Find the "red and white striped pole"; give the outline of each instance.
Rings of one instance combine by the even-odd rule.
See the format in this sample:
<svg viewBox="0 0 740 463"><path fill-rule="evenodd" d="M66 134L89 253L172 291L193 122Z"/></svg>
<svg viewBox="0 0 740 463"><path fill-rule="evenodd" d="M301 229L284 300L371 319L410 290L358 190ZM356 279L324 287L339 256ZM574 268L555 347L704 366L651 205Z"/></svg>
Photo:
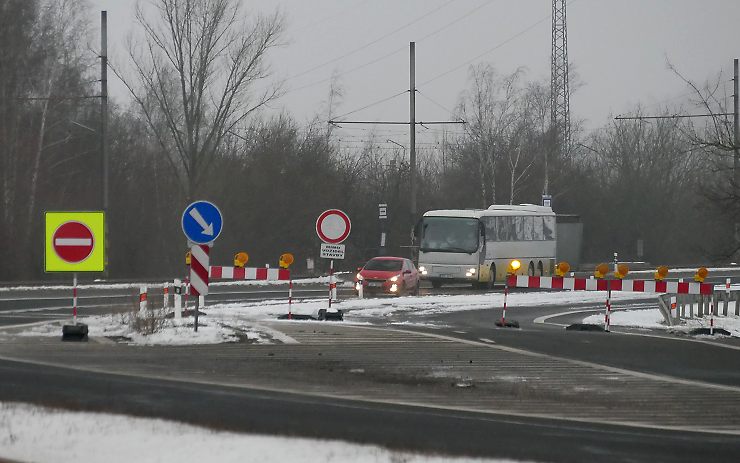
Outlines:
<svg viewBox="0 0 740 463"><path fill-rule="evenodd" d="M289 304L288 319L292 321L292 295L293 283L292 278L289 282L289 298L288 302Z"/></svg>
<svg viewBox="0 0 740 463"><path fill-rule="evenodd" d="M191 248L191 254L190 277L191 291L196 298L195 307L194 331L198 331L198 322L199 296L205 296L208 294L209 274L209 255L210 245L193 245Z"/></svg>
<svg viewBox="0 0 740 463"><path fill-rule="evenodd" d="M508 288L508 277L505 286L504 299L502 315L501 322L501 326L505 328L505 321L507 304Z"/></svg>
<svg viewBox="0 0 740 463"><path fill-rule="evenodd" d="M710 302L710 335L713 335L714 327L714 307L713 302Z"/></svg>
<svg viewBox="0 0 740 463"><path fill-rule="evenodd" d="M607 297L606 301L605 324L605 331L610 333L610 319L611 305L610 301L611 295L611 289L610 280L607 280Z"/></svg>
<svg viewBox="0 0 740 463"><path fill-rule="evenodd" d="M147 287L145 286L141 286L140 288L139 303L140 304L139 309L141 311L145 311L147 308Z"/></svg>
<svg viewBox="0 0 740 463"><path fill-rule="evenodd" d="M168 283L165 283L163 289L163 309L167 309L169 305L169 287Z"/></svg>
<svg viewBox="0 0 740 463"><path fill-rule="evenodd" d="M330 262L329 283L329 302L328 306L330 310L331 308L333 292L335 285L333 275L333 270L334 266L333 263L333 259L331 259Z"/></svg>
<svg viewBox="0 0 740 463"><path fill-rule="evenodd" d="M74 273L73 276L73 321L76 326L77 324L77 273Z"/></svg>

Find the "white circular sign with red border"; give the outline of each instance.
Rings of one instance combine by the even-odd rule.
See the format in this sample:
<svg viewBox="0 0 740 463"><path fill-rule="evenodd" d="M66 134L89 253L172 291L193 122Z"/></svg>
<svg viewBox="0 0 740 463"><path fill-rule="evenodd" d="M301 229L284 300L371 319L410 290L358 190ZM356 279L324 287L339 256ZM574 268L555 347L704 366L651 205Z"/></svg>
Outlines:
<svg viewBox="0 0 740 463"><path fill-rule="evenodd" d="M336 209L331 209L323 212L316 221L316 230L317 234L322 241L328 244L338 244L342 242L349 236L351 228L351 223L349 218L343 211Z"/></svg>
<svg viewBox="0 0 740 463"><path fill-rule="evenodd" d="M59 226L54 233L52 239L52 245L55 252L59 258L68 263L78 263L83 261L89 257L93 251L95 242L93 234L89 227L82 223L75 221L70 221Z"/></svg>

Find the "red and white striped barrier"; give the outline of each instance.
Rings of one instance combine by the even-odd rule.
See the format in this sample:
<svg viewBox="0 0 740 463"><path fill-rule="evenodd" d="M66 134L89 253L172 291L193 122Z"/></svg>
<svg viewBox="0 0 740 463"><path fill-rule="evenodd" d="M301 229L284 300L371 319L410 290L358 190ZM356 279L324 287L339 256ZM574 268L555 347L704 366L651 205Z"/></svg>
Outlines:
<svg viewBox="0 0 740 463"><path fill-rule="evenodd" d="M512 275L507 277L507 286L512 287L595 291L612 291L658 293L708 295L713 295L714 285L707 283L683 282L673 282L646 280L612 280L579 278L545 277Z"/></svg>
<svg viewBox="0 0 740 463"><path fill-rule="evenodd" d="M191 250L190 281L190 292L192 296L208 295L209 273L209 255L210 247L207 245L192 245Z"/></svg>
<svg viewBox="0 0 740 463"><path fill-rule="evenodd" d="M211 266L209 274L211 279L249 280L260 280L275 281L290 280L290 270L286 269L274 269L265 267L253 268L247 268L220 266Z"/></svg>

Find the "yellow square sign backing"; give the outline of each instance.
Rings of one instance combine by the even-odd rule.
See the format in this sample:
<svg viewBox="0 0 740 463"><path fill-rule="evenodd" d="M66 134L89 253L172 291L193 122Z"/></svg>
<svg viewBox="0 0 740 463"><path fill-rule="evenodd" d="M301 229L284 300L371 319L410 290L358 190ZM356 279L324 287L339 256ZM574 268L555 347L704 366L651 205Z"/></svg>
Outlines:
<svg viewBox="0 0 740 463"><path fill-rule="evenodd" d="M103 272L105 265L105 251L104 214L101 210L92 212L45 212L45 272Z"/></svg>

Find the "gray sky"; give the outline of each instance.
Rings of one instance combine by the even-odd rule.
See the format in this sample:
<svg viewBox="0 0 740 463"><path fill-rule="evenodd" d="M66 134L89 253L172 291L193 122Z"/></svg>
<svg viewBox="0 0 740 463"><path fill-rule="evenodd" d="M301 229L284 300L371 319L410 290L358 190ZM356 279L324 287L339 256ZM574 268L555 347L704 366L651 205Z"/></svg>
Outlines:
<svg viewBox="0 0 740 463"><path fill-rule="evenodd" d="M277 0L244 2L247 10L269 12L278 7L287 15L286 45L272 52L270 59L276 79L286 79L286 95L273 105L275 110L285 109L302 122L313 118L328 97L330 76L336 71L346 96L337 112L341 115L409 89L409 41L416 41L417 120L446 120L467 85L469 65L490 61L500 73L509 74L519 67L526 67L528 79L549 81L551 42L551 0ZM646 112L655 111L663 104L677 105L685 101L690 90L665 67L667 57L687 77L700 83L724 70L728 98L732 96L732 59L740 56L740 0L572 0L567 7L569 60L583 85L571 94L571 117L584 120L589 130L606 124L611 116L628 112L641 102ZM132 11L136 0L92 0L91 23L97 29L100 9L108 10L110 55L114 59L125 59L124 37L135 28ZM355 120L408 120L408 94L348 116ZM408 133L405 127L378 127L383 139L387 136L407 145ZM342 132L360 141L371 127L342 128ZM127 97L123 86L111 79L111 93L120 100Z"/></svg>

